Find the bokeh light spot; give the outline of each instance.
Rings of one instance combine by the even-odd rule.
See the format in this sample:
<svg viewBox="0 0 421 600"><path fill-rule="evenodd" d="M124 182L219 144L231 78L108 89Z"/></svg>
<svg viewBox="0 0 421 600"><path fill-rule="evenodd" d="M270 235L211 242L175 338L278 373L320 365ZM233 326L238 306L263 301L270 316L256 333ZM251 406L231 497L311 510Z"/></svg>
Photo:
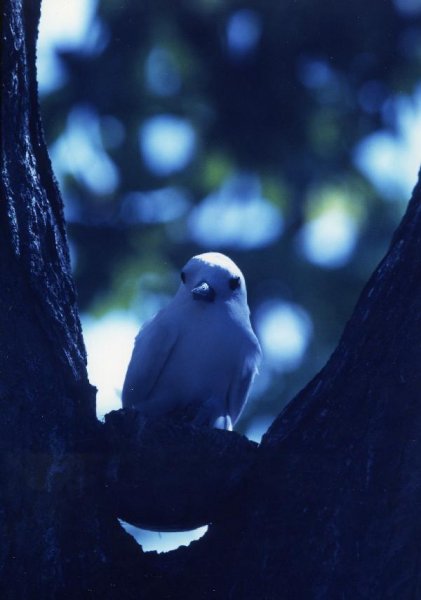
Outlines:
<svg viewBox="0 0 421 600"><path fill-rule="evenodd" d="M357 147L354 157L354 161L360 170L374 185L384 197L390 200L405 200L409 197L416 182L421 158L421 86L418 86L412 97L400 96L391 101L388 109L396 115L397 127L397 134L393 134L385 130L372 134L364 139Z"/></svg>
<svg viewBox="0 0 421 600"><path fill-rule="evenodd" d="M186 193L179 188L167 187L147 192L133 192L125 196L122 203L121 210L121 215L123 220L128 223L163 223L172 221L182 216L188 210L190 203Z"/></svg>
<svg viewBox="0 0 421 600"><path fill-rule="evenodd" d="M91 192L100 195L114 192L119 182L119 174L117 168L103 148L99 119L97 113L88 106L77 106L70 113L65 131L51 148L50 152L55 171L59 181L68 173L72 174L78 181L89 188Z"/></svg>
<svg viewBox="0 0 421 600"><path fill-rule="evenodd" d="M223 247L236 247L246 249L265 246L275 241L281 235L283 228L283 218L280 209L261 196L260 180L256 177L243 175L230 178L215 192L206 197L192 212L188 223L191 237L194 241L205 246L218 248Z"/></svg>
<svg viewBox="0 0 421 600"><path fill-rule="evenodd" d="M68 51L78 49L88 53L93 51L100 42L103 32L99 21L95 16L98 0L47 0L43 0L41 4L41 15L37 48L37 76L40 93L47 93L61 86L66 81L66 75L61 60L57 55L57 51Z"/></svg>
<svg viewBox="0 0 421 600"><path fill-rule="evenodd" d="M185 119L171 115L159 115L150 118L143 124L140 130L140 148L143 159L148 168L155 174L161 176L165 176L181 170L187 166L192 159L196 144L196 134L191 124Z"/></svg>
<svg viewBox="0 0 421 600"><path fill-rule="evenodd" d="M355 248L357 239L358 230L354 219L343 210L338 207L334 207L324 212L319 216L304 224L298 236L298 243L301 251L308 261L326 268L339 268L346 264L350 258Z"/></svg>
<svg viewBox="0 0 421 600"><path fill-rule="evenodd" d="M255 11L248 9L241 9L231 15L227 23L226 33L229 52L234 57L239 58L249 54L254 51L260 39L262 32L262 24L260 16Z"/></svg>
<svg viewBox="0 0 421 600"><path fill-rule="evenodd" d="M181 78L171 54L166 49L159 47L154 47L151 51L146 61L145 69L146 73L146 81L151 91L156 94L162 96L171 96L179 91L181 86Z"/></svg>
<svg viewBox="0 0 421 600"><path fill-rule="evenodd" d="M298 305L278 300L264 302L258 309L255 317L258 336L262 346L265 364L275 370L285 372L295 370L302 360L312 334L312 323L307 313Z"/></svg>

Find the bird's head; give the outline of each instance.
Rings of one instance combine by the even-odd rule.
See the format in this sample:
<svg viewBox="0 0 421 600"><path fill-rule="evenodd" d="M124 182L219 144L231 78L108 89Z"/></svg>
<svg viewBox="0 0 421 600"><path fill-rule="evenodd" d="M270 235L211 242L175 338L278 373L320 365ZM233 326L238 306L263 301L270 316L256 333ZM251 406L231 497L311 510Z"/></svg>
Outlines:
<svg viewBox="0 0 421 600"><path fill-rule="evenodd" d="M181 272L181 283L177 295L185 297L189 297L198 302L205 304L217 303L231 301L236 301L247 304L247 299L246 286L243 274L237 266L230 258L223 254L215 252L209 252L192 257L183 268Z"/></svg>

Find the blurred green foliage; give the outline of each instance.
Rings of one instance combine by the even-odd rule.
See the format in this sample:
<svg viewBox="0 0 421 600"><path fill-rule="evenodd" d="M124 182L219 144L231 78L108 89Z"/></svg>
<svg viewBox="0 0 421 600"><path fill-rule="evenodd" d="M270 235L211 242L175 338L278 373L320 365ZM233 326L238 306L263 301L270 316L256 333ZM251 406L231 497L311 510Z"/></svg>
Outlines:
<svg viewBox="0 0 421 600"><path fill-rule="evenodd" d="M376 130L397 125L390 99L397 95L413 93L419 76L421 56L420 13L404 13L392 0L355 0L351 2L299 0L175 0L100 0L96 11L101 30L93 49L62 52L60 57L67 76L64 84L42 98L42 111L48 144L53 150L71 124L71 115L82 109L95 124L95 147L109 159L115 172L114 184L102 191L65 166L59 174L67 211L81 311L101 314L116 307L141 313L141 306L152 294L164 299L177 286L176 272L192 254L215 249L228 253L246 274L252 311L269 299L289 302L303 308L312 320L312 336L303 358L293 370L272 369L271 383L244 416L243 429L254 414L276 415L284 403L322 366L335 345L365 280L383 254L404 207L402 198L386 202L353 164L357 143ZM259 177L262 196L283 215L283 231L274 240L248 248L228 242L214 249L191 235L189 219L197 206L239 172ZM193 156L184 167L165 173L153 172L139 146L139 130L156 115L173 115L192 125L196 142ZM304 227L332 208L348 216L356 231L356 244L348 259L335 267L318 265L301 251L299 241ZM125 212L130 194L171 188L180 191L186 205L169 217L130 218ZM86 159L86 170L93 168Z"/></svg>

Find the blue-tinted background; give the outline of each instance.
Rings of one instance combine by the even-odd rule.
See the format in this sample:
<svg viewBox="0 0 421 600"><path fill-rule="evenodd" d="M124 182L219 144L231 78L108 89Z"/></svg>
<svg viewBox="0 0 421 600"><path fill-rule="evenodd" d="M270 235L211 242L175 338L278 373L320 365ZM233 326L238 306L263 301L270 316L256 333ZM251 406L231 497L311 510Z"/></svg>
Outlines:
<svg viewBox="0 0 421 600"><path fill-rule="evenodd" d="M266 1L196 0L141 2L134 0L43 0L38 55L38 74L44 123L52 161L64 197L73 264L88 353L90 379L98 388L98 416L120 406L120 391L138 326L167 302L179 283L179 270L191 255L214 249L231 255L246 275L254 324L264 350L264 363L238 430L257 440L291 397L316 373L331 353L365 281L385 251L415 183L421 156L421 0L355 0L351 3L307 0Z"/></svg>

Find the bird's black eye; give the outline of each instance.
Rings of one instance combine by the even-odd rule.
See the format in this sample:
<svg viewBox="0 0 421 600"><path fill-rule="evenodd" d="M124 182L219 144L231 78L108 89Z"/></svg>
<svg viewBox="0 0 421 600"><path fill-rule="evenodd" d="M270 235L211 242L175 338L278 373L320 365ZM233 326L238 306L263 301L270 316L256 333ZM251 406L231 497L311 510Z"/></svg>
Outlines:
<svg viewBox="0 0 421 600"><path fill-rule="evenodd" d="M186 275L184 271L182 271L180 275L182 281L185 285L186 279Z"/></svg>
<svg viewBox="0 0 421 600"><path fill-rule="evenodd" d="M231 277L229 281L229 286L231 290L234 290L240 287L240 277L236 276L238 277Z"/></svg>

